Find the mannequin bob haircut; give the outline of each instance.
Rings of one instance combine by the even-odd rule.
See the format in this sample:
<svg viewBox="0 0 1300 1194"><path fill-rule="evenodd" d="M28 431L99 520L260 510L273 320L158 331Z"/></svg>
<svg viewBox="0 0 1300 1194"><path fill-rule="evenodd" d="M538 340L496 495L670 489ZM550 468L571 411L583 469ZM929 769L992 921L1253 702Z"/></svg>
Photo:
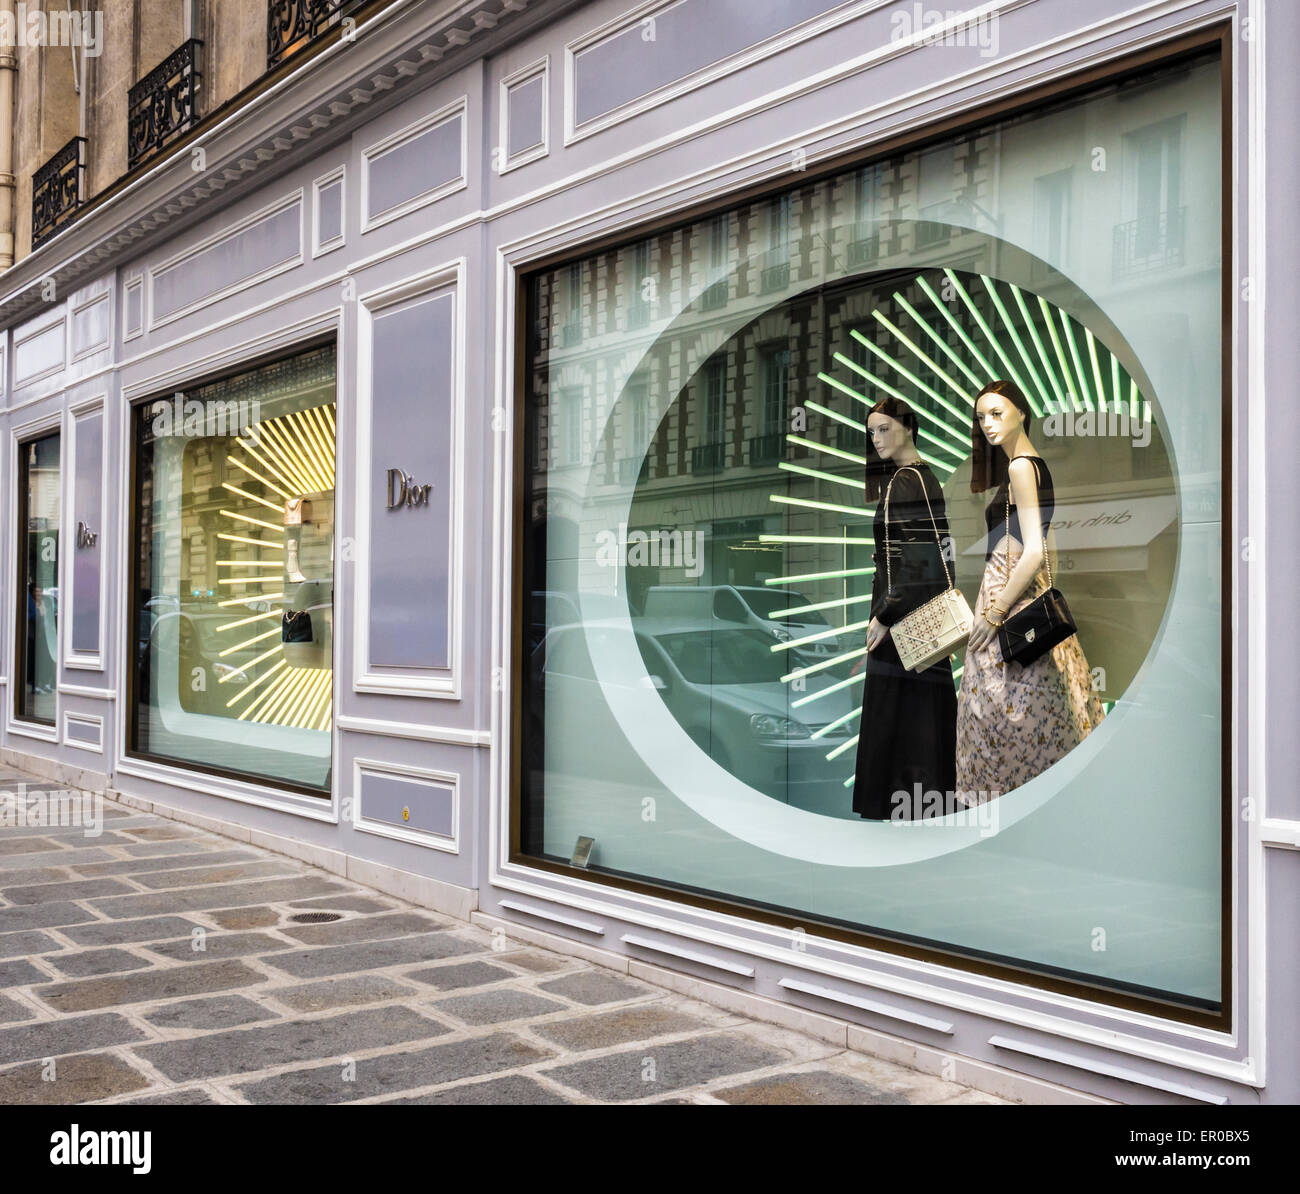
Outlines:
<svg viewBox="0 0 1300 1194"><path fill-rule="evenodd" d="M980 493L991 487L998 487L1007 481L1009 461L1004 451L988 442L981 428L978 410L979 400L986 395L993 394L1003 397L1013 404L1023 415L1024 429L1028 433L1033 416L1031 407L1020 388L1010 380L995 380L987 385L976 395L972 418L971 493Z"/></svg>
<svg viewBox="0 0 1300 1194"><path fill-rule="evenodd" d="M897 467L896 463L881 458L876 450L868 428L866 444L866 498L868 502L878 500L888 479ZM867 415L882 414L902 424L909 434L914 445L918 434L918 418L915 412L903 401L891 395L883 398L872 407Z"/></svg>

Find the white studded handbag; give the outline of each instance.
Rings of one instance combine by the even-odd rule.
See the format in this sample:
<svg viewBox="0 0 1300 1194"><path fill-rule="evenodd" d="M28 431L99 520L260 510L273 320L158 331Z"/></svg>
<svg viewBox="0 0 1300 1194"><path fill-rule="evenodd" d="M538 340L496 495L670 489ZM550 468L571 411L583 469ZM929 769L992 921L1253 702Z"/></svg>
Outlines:
<svg viewBox="0 0 1300 1194"><path fill-rule="evenodd" d="M912 469L920 479L948 588L895 622L890 629L896 651L904 669L920 672L958 651L966 642L972 629L973 615L964 595L954 586L920 470ZM889 501L893 483L901 469L897 469L890 481L885 494L884 513L886 549L887 592L892 594L892 567L889 537Z"/></svg>

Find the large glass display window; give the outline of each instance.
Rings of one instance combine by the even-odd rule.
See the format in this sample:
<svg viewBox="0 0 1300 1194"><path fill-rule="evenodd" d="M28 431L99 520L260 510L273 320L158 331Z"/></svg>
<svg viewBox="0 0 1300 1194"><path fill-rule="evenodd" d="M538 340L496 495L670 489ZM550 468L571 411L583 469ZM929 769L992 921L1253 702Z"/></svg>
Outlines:
<svg viewBox="0 0 1300 1194"><path fill-rule="evenodd" d="M61 436L56 432L19 444L17 611L18 626L14 691L17 718L50 726L55 722L58 663L58 628L61 483Z"/></svg>
<svg viewBox="0 0 1300 1194"><path fill-rule="evenodd" d="M133 570L131 748L140 755L316 792L329 790L332 734L335 523L335 358L333 345L231 377L141 403L133 411L136 562Z"/></svg>
<svg viewBox="0 0 1300 1194"><path fill-rule="evenodd" d="M515 860L663 894L1209 1025L1224 1021L1225 649L1222 83L1216 42L926 142L528 275L519 521L524 621L516 664ZM946 627L966 616L971 633L952 642Z"/></svg>

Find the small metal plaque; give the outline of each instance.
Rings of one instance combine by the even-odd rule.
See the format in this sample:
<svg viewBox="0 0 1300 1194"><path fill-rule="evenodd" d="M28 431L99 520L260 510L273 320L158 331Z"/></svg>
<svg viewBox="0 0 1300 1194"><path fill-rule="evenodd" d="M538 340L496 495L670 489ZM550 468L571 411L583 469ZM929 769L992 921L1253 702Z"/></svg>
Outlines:
<svg viewBox="0 0 1300 1194"><path fill-rule="evenodd" d="M579 836L577 840L571 860L572 865L583 868L588 866L595 839L587 836Z"/></svg>

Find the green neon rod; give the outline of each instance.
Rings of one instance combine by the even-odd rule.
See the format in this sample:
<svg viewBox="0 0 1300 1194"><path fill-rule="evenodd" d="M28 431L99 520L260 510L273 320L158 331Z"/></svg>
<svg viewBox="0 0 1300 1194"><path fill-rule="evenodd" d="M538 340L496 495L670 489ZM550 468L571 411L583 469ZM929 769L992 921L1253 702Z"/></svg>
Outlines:
<svg viewBox="0 0 1300 1194"><path fill-rule="evenodd" d="M1095 338L1089 328L1085 326L1086 340L1095 383L1099 407L1103 412L1107 410L1106 394L1097 355ZM1118 414L1118 406L1115 409Z"/></svg>
<svg viewBox="0 0 1300 1194"><path fill-rule="evenodd" d="M878 310L873 310L872 316L886 328L915 355L924 362L960 397L969 404L973 406L974 398L942 369L934 359L920 349L916 343Z"/></svg>
<svg viewBox="0 0 1300 1194"><path fill-rule="evenodd" d="M833 627L802 637L772 644L769 649L772 653L792 649L805 644L817 641L843 633L864 629L871 623L869 619L837 628Z"/></svg>
<svg viewBox="0 0 1300 1194"><path fill-rule="evenodd" d="M790 702L790 708L798 708L815 700L821 699L855 683L862 683L865 679L865 671ZM865 653L865 648L859 653Z"/></svg>
<svg viewBox="0 0 1300 1194"><path fill-rule="evenodd" d="M826 754L826 759L830 761L836 758L858 742L860 735L854 735L843 743Z"/></svg>
<svg viewBox="0 0 1300 1194"><path fill-rule="evenodd" d="M1062 349L1056 328L1055 319L1046 301L1039 295L1039 301L1061 369L1062 376L1068 391L1075 412L1082 410L1082 406L1075 389L1074 379Z"/></svg>
<svg viewBox="0 0 1300 1194"><path fill-rule="evenodd" d="M959 463L963 462L969 454L965 449L959 449L940 439L923 428L918 428L918 438L922 438L930 442L957 457ZM929 456L924 459L930 460Z"/></svg>
<svg viewBox="0 0 1300 1194"><path fill-rule="evenodd" d="M1061 410L1065 410L1067 406L1066 398L1038 332L1037 323L1031 316L1019 287L1010 283L1010 287L1033 340L1045 373L1049 380L1056 397L1056 404Z"/></svg>
<svg viewBox="0 0 1300 1194"><path fill-rule="evenodd" d="M836 456L858 465L864 466L867 462L866 457L856 454L816 441L792 434L787 434L786 439L788 443L804 446L814 450Z"/></svg>
<svg viewBox="0 0 1300 1194"><path fill-rule="evenodd" d="M811 663L806 667L798 667L781 677L781 683L787 684L792 680L797 680L805 676L813 676L848 659L854 659L867 653L865 646L859 646L858 650L850 650L832 658L826 659L819 663ZM801 703L797 701L790 701L790 709ZM823 688L821 692L829 692L829 688Z"/></svg>
<svg viewBox="0 0 1300 1194"><path fill-rule="evenodd" d="M1135 379L1130 378L1130 395L1129 399L1130 405L1130 413L1131 417L1136 417L1138 409L1138 391Z"/></svg>
<svg viewBox="0 0 1300 1194"><path fill-rule="evenodd" d="M857 707L814 731L810 735L810 739L818 739L824 737L835 729L861 715L861 707Z"/></svg>
<svg viewBox="0 0 1300 1194"><path fill-rule="evenodd" d="M804 403L806 407L854 429L865 433L866 429L865 424L851 418L809 399Z"/></svg>
<svg viewBox="0 0 1300 1194"><path fill-rule="evenodd" d="M892 358L872 342L868 340L855 328L849 333L878 357L904 376L923 392L927 394L940 406L960 420L966 418L966 413L950 403L931 387L897 361Z"/></svg>
<svg viewBox="0 0 1300 1194"><path fill-rule="evenodd" d="M824 372L817 373L818 379L864 404L870 406L871 402L869 397L861 393L834 377Z"/></svg>
<svg viewBox="0 0 1300 1194"><path fill-rule="evenodd" d="M909 405L920 415L946 432L959 442L963 442L963 435L922 405L910 400L899 390L868 372L865 368L841 353L835 352L833 357L860 374L879 388ZM874 345L870 345L873 351L880 352ZM858 335L856 328L851 334Z"/></svg>
<svg viewBox="0 0 1300 1194"><path fill-rule="evenodd" d="M1110 356L1111 374L1111 391L1113 398L1115 412L1122 411L1122 390L1118 359L1112 352Z"/></svg>
<svg viewBox="0 0 1300 1194"><path fill-rule="evenodd" d="M1019 334L1015 328L1008 312L991 279L984 275L980 275L984 285L1034 381L1037 393L1050 407L1050 399L1043 384ZM1027 396L1035 417L1041 417L1043 412L1038 402L1034 391L1028 391Z"/></svg>
<svg viewBox="0 0 1300 1194"><path fill-rule="evenodd" d="M804 543L811 544L818 543L839 545L843 544L856 545L874 545L874 538L866 537L852 537L776 534L759 534L759 542L788 543Z"/></svg>
<svg viewBox="0 0 1300 1194"><path fill-rule="evenodd" d="M864 594L855 597L838 599L817 603L770 611L769 617L773 619L787 617L810 612L842 607L853 604L858 604L872 600L871 594Z"/></svg>
<svg viewBox="0 0 1300 1194"><path fill-rule="evenodd" d="M820 470L782 460L777 462L778 469L788 471L863 491L865 491L865 481L840 476Z"/></svg>
<svg viewBox="0 0 1300 1194"><path fill-rule="evenodd" d="M927 281L921 277L917 277L917 283L930 299L936 308L944 317L968 349L984 368L990 379L995 379L998 374L976 346L964 329L935 293Z"/></svg>
<svg viewBox="0 0 1300 1194"><path fill-rule="evenodd" d="M1063 309L1060 312L1072 361L1075 367L1080 391L1086 410L1093 411L1094 407L1077 344L1073 331L1073 321Z"/></svg>
<svg viewBox="0 0 1300 1194"><path fill-rule="evenodd" d="M798 498L785 495L771 494L768 499L775 503L793 505L839 513L846 513L858 517L865 515L873 517L873 512L853 507L809 499Z"/></svg>
<svg viewBox="0 0 1300 1194"><path fill-rule="evenodd" d="M981 383L978 377L966 364L947 342L942 338L907 300L902 294L895 292L893 298L927 333L965 375L971 384L977 387L981 387Z"/></svg>
<svg viewBox="0 0 1300 1194"><path fill-rule="evenodd" d="M950 268L945 268L945 274L952 283L986 337L1005 366L1012 379L1020 389L1028 394L1029 389L994 335L968 293Z"/></svg>
<svg viewBox="0 0 1300 1194"><path fill-rule="evenodd" d="M829 579L838 579L853 576L873 575L876 569L872 566L860 568L835 570L805 574L796 574L769 578L765 578L764 584L776 586L801 582L808 582Z"/></svg>

